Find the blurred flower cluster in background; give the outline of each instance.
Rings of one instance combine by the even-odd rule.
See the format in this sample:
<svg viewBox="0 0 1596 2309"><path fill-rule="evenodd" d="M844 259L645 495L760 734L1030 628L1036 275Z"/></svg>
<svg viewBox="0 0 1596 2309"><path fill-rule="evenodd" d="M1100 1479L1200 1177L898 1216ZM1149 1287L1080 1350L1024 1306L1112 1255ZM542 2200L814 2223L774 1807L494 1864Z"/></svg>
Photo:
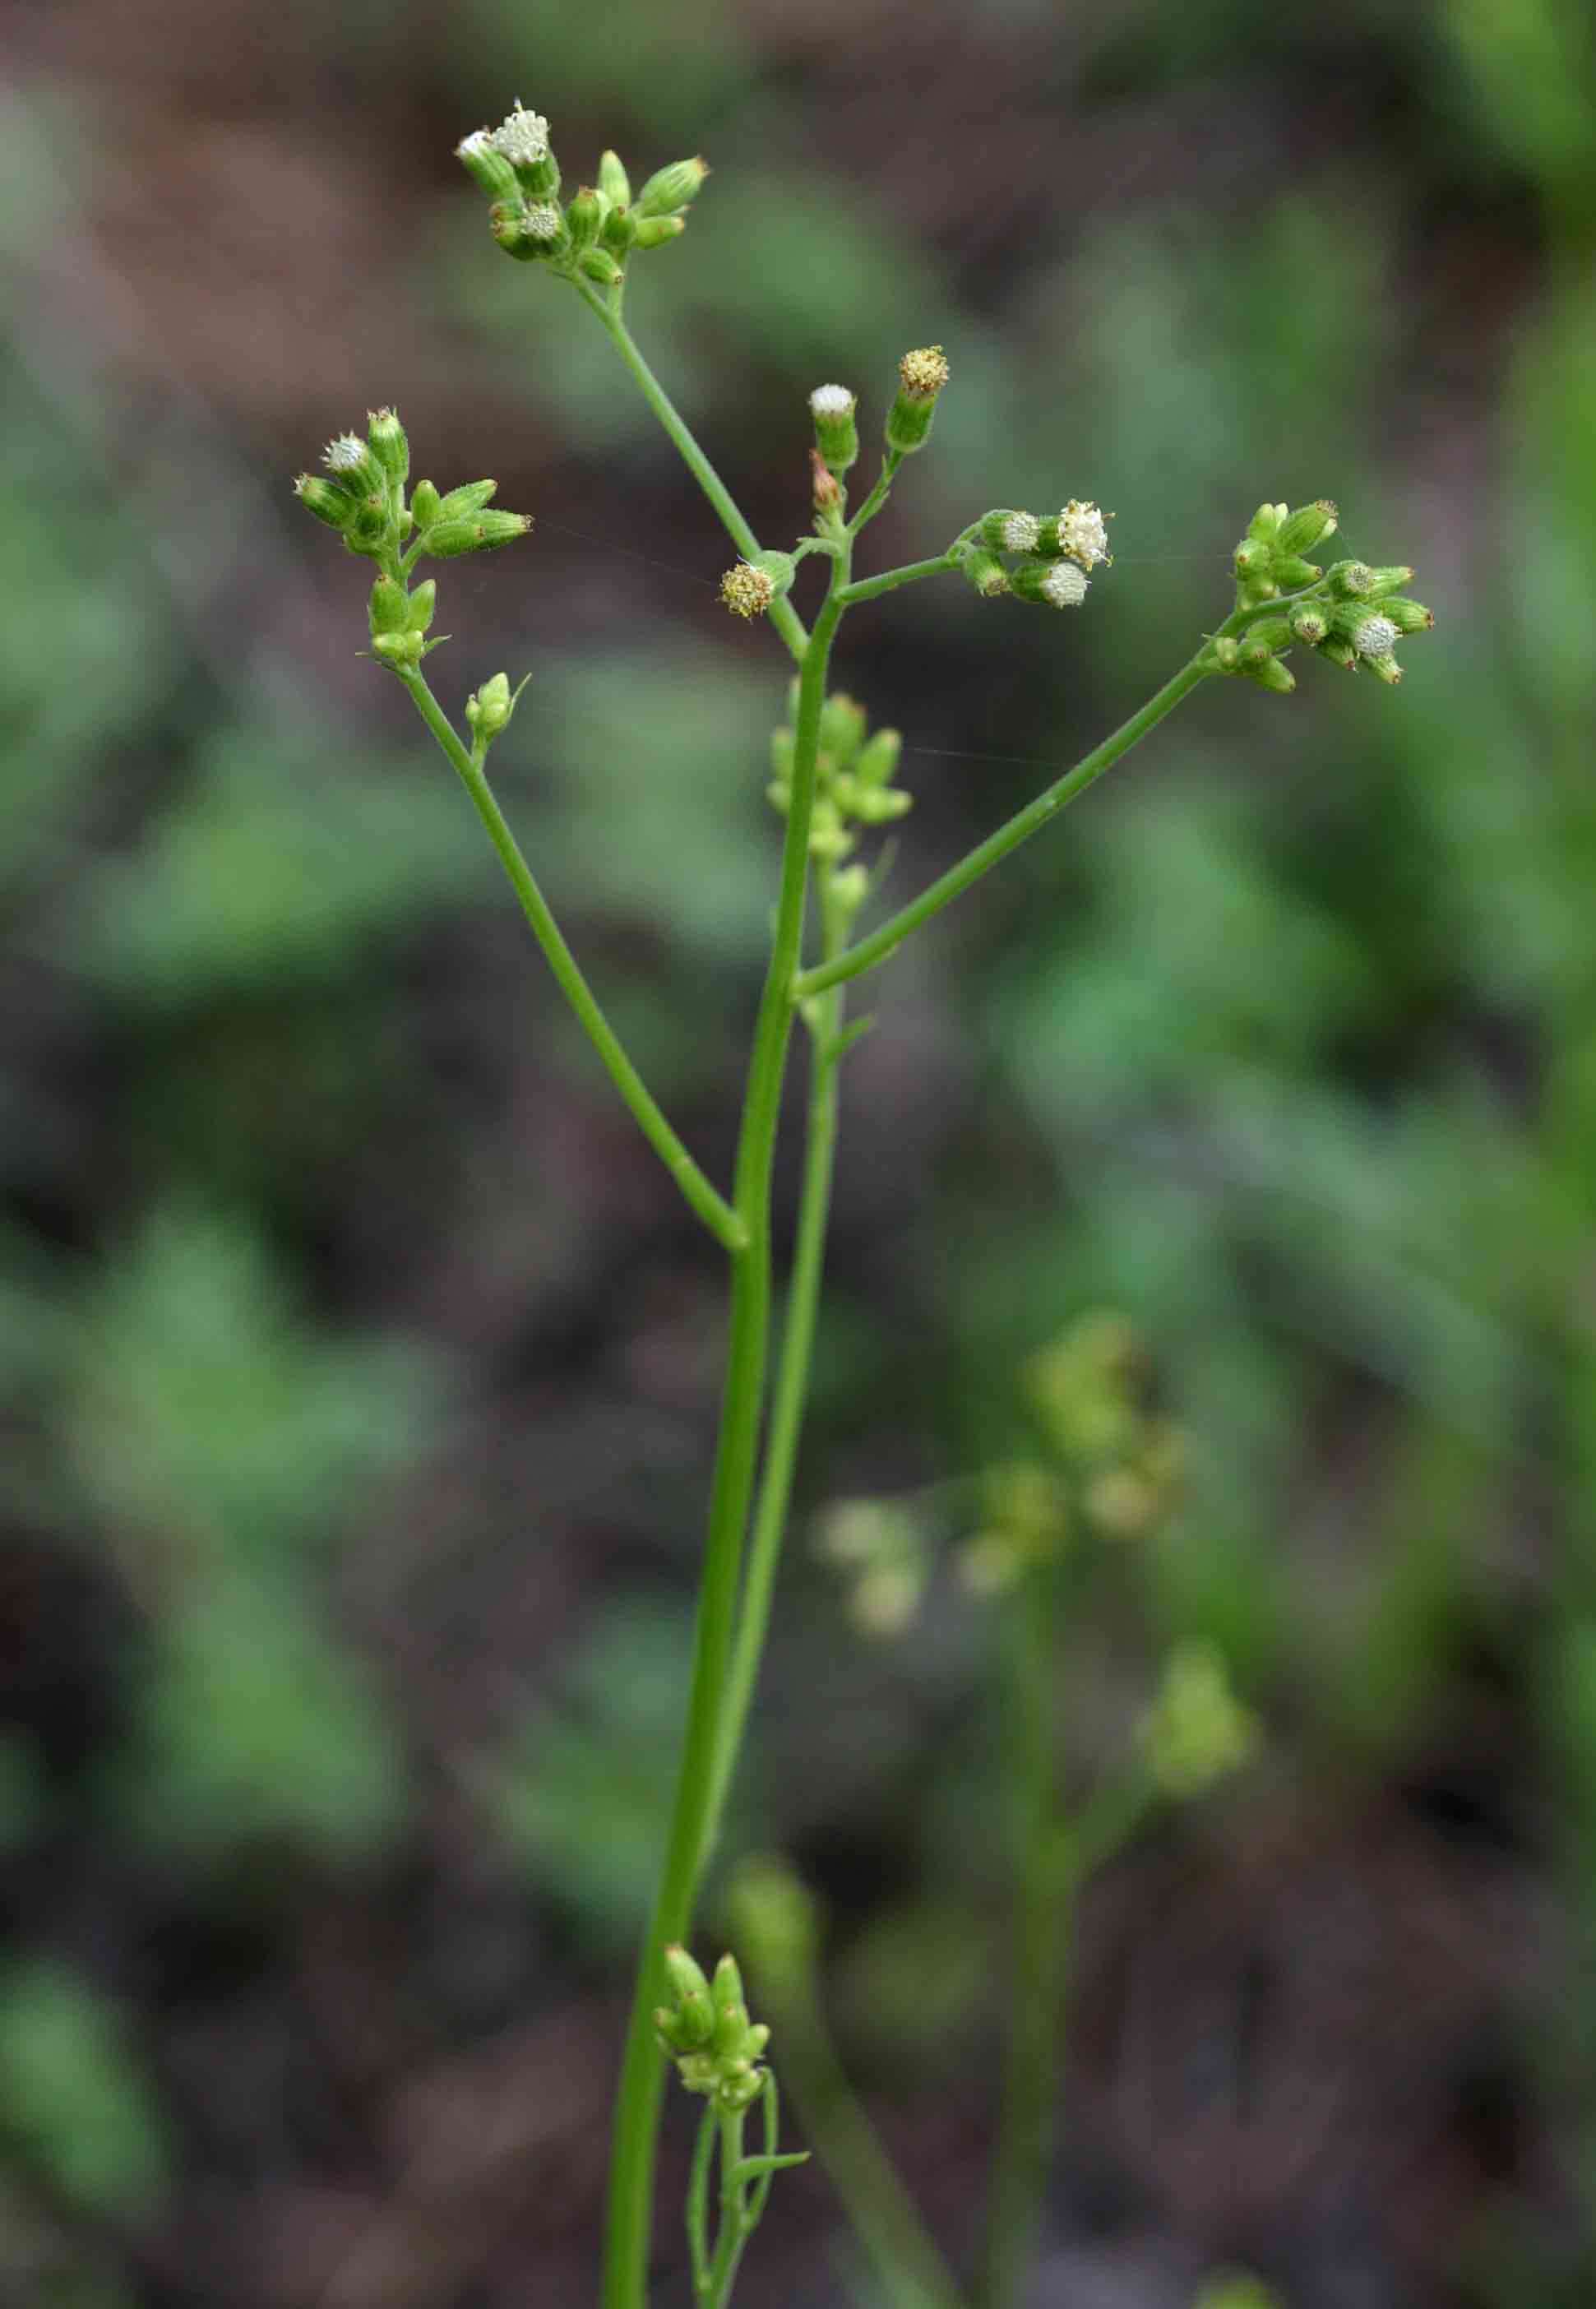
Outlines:
<svg viewBox="0 0 1596 2309"><path fill-rule="evenodd" d="M953 378L867 566L939 550L982 507L1081 497L1114 513L1112 579L1070 618L1007 617L951 578L851 620L836 675L902 732L906 817L889 900L907 895L1096 740L1224 614L1238 528L1258 500L1333 498L1359 539L1400 539L1442 630L1414 652L1400 694L1320 670L1292 699L1209 684L1179 721L884 971L848 1066L835 1232L799 1506L811 1539L829 1503L927 1492L1014 1458L1015 1371L1089 1309L1120 1309L1156 1357L1179 1503L1125 1552L1111 1619L1081 1622L1061 1663L1073 1741L1089 1759L1152 1706L1170 1656L1219 1664L1247 1710L1252 1757L1202 1801L1160 1820L1092 1888L1074 1964L1070 2067L1036 2300L1070 2309L1184 2309L1266 2284L1283 2309L1577 2309L1596 2296L1596 39L1578 0L1453 0L1326 13L1149 0L600 8L17 0L0 84L0 2299L67 2309L560 2309L592 2299L595 2237L627 1974L662 1831L715 1412L721 1272L561 1008L448 774L365 647L363 568L298 514L289 480L315 444L396 402L419 470L494 475L536 534L513 554L452 564L442 694L531 677L495 767L504 807L652 1085L718 1176L756 992L777 838L764 794L786 668L771 636L725 617L728 556L599 331L539 269L506 266L453 148L520 92L552 122L574 185L606 148L713 163L689 231L640 267L628 316L758 529L784 542L808 520L809 393L846 378L876 438L904 345L944 345ZM827 1917L822 1973L832 2023L942 2244L967 2254L993 2113L989 1983L1006 1925L988 1637L967 1583L915 1577L913 1624L888 1642L858 1626L837 1574L794 1545L730 1852L793 1855ZM841 2298L853 2270L823 2175L789 2175L760 2235L762 2299L804 2309ZM676 2110L662 2202L676 2205L691 2116ZM660 2300L684 2297L680 2248L661 2228Z"/></svg>

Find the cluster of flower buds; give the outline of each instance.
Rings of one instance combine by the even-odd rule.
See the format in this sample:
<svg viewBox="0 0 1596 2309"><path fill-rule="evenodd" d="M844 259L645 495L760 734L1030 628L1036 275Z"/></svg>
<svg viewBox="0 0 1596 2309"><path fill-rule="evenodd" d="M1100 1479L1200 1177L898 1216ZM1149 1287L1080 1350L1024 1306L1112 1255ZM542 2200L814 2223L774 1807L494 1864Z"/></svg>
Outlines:
<svg viewBox="0 0 1596 2309"><path fill-rule="evenodd" d="M1087 574L1099 564L1110 564L1105 516L1095 504L1072 498L1056 515L1041 515L1016 508L993 508L968 531L956 548L960 568L974 590L987 600L1007 594L1046 607L1059 609L1079 606L1088 591Z"/></svg>
<svg viewBox="0 0 1596 2309"><path fill-rule="evenodd" d="M1008 1587L1035 1565L1059 1557L1067 1544L1071 1526L1069 1495L1055 1469L1034 1460L1014 1460L989 1467L979 1479L980 1523L961 1550L959 1569L966 1586L978 1596L991 1595Z"/></svg>
<svg viewBox="0 0 1596 2309"><path fill-rule="evenodd" d="M1238 634L1217 636L1209 645L1209 662L1213 670L1244 677L1280 695L1294 689L1295 679L1283 662L1283 652L1303 646L1346 670L1364 669L1393 687L1402 678L1394 653L1401 638L1434 627L1434 613L1402 592L1415 573L1406 565L1375 566L1356 559L1340 559L1325 568L1303 558L1337 531L1337 509L1326 499L1297 508L1267 503L1260 506L1234 552L1238 611L1254 611Z"/></svg>
<svg viewBox="0 0 1596 2309"><path fill-rule="evenodd" d="M911 1621L922 1599L931 1573L930 1534L913 1501L860 1497L835 1500L820 1515L815 1535L815 1552L837 1568L848 1581L848 1609L859 1633L883 1639L899 1635Z"/></svg>
<svg viewBox="0 0 1596 2309"><path fill-rule="evenodd" d="M899 818L912 806L912 796L894 784L902 753L902 732L886 726L868 734L866 709L845 693L833 693L822 706L809 849L812 855L837 865L855 849L858 828L877 826ZM781 726L772 736L772 779L767 788L767 798L783 817L789 808L796 733L791 726ZM789 713L797 720L797 682L789 692Z"/></svg>
<svg viewBox="0 0 1596 2309"><path fill-rule="evenodd" d="M686 211L710 171L703 158L693 157L658 169L634 195L625 167L613 151L602 154L594 185L582 186L563 208L558 201L561 171L550 144L548 120L519 101L498 128L474 131L456 147L456 155L489 201L489 225L498 246L519 262L544 261L566 278L582 277L608 289L620 283L630 253L664 246L682 235Z"/></svg>
<svg viewBox="0 0 1596 2309"><path fill-rule="evenodd" d="M531 677L529 673L512 692L506 673L500 671L482 685L481 688L467 697L464 711L479 755L485 755L489 746L507 728L522 689Z"/></svg>
<svg viewBox="0 0 1596 2309"><path fill-rule="evenodd" d="M336 437L324 453L327 476L298 475L294 491L312 514L341 534L349 550L381 562L385 574L374 589L371 629L377 654L392 664L416 663L434 609L431 580L401 606L394 598L404 590L397 573L401 549L410 540L406 563L423 554L444 559L505 545L528 533L531 517L488 508L497 483L483 480L441 495L430 481L418 481L407 504L405 491L410 461L407 438L395 411L385 409L370 413L366 438L351 432ZM413 635L415 648L401 638Z"/></svg>
<svg viewBox="0 0 1596 2309"><path fill-rule="evenodd" d="M768 2026L750 2023L738 1967L729 1953L721 1957L711 1981L686 1949L673 1944L663 1952L673 2002L655 2010L653 2019L660 2046L675 2060L684 2087L709 2097L722 2110L733 2112L747 2108L764 2088L766 2071L758 2064L771 2037Z"/></svg>
<svg viewBox="0 0 1596 2309"><path fill-rule="evenodd" d="M1155 1785L1167 1795L1186 1801L1199 1796L1250 1759L1259 1743L1257 1721L1235 1696L1222 1654L1212 1644L1192 1641L1177 1646L1168 1661L1158 1695L1138 1725L1138 1740L1144 1763Z"/></svg>
<svg viewBox="0 0 1596 2309"><path fill-rule="evenodd" d="M1087 1525L1106 1538L1141 1539L1154 1532L1179 1502L1185 1449L1179 1431L1151 1401L1151 1363L1131 1324L1119 1314L1103 1310L1083 1317L1026 1365L1025 1382L1031 1406L1048 1442L1071 1473Z"/></svg>

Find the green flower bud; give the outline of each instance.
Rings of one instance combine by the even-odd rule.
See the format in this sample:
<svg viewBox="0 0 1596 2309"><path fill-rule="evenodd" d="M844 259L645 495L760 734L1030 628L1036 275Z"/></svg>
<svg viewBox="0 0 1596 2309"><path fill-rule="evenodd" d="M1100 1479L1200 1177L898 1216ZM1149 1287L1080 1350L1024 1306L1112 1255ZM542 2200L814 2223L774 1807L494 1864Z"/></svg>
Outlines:
<svg viewBox="0 0 1596 2309"><path fill-rule="evenodd" d="M702 1968L686 1948L676 1942L664 1949L662 1960L672 1993L679 2004L686 1997L695 1994L710 2001L710 1982Z"/></svg>
<svg viewBox="0 0 1596 2309"><path fill-rule="evenodd" d="M353 521L358 509L356 501L342 489L332 480L301 472L293 482L294 492L300 501L318 520L341 532L346 530Z"/></svg>
<svg viewBox="0 0 1596 2309"><path fill-rule="evenodd" d="M711 1986L712 1998L718 2016L733 2007L741 2008L745 2001L743 1985L738 1967L731 1955L727 1952L718 1962Z"/></svg>
<svg viewBox="0 0 1596 2309"><path fill-rule="evenodd" d="M1233 564L1238 580L1249 582L1270 575L1273 557L1272 545L1250 536L1238 543L1234 551Z"/></svg>
<svg viewBox="0 0 1596 2309"><path fill-rule="evenodd" d="M864 707L845 693L835 692L826 697L821 708L818 739L819 748L832 757L835 767L841 770L850 766L865 739L867 719Z"/></svg>
<svg viewBox="0 0 1596 2309"><path fill-rule="evenodd" d="M686 230L686 220L678 214L640 218L636 225L635 245L640 251L669 244Z"/></svg>
<svg viewBox="0 0 1596 2309"><path fill-rule="evenodd" d="M598 191L590 186L582 186L566 207L565 219L571 246L579 252L596 241L605 212L605 203Z"/></svg>
<svg viewBox="0 0 1596 2309"><path fill-rule="evenodd" d="M1350 642L1333 633L1316 645L1316 653L1344 670L1355 670L1359 662L1358 653Z"/></svg>
<svg viewBox="0 0 1596 2309"><path fill-rule="evenodd" d="M790 728L778 728L771 733L771 761L773 774L778 781L790 783L794 764L796 743L795 732Z"/></svg>
<svg viewBox="0 0 1596 2309"><path fill-rule="evenodd" d="M808 400L814 423L816 448L827 470L835 475L847 471L858 458L859 444L856 418L857 398L848 387L833 383L814 387Z"/></svg>
<svg viewBox="0 0 1596 2309"><path fill-rule="evenodd" d="M394 524L385 491L374 494L359 501L346 533L346 541L353 550L375 555L382 553L389 543Z"/></svg>
<svg viewBox="0 0 1596 2309"><path fill-rule="evenodd" d="M631 195L628 175L618 155L612 150L606 150L600 156L598 173L598 189L611 206L625 206L630 203Z"/></svg>
<svg viewBox="0 0 1596 2309"><path fill-rule="evenodd" d="M1369 592L1375 597L1399 591L1412 580L1416 571L1410 566L1402 564L1372 567L1369 574L1372 581Z"/></svg>
<svg viewBox="0 0 1596 2309"><path fill-rule="evenodd" d="M1157 1699L1140 1725L1143 1751L1156 1783L1174 1797L1195 1798L1248 1760L1257 1745L1257 1725L1252 1716L1234 1697L1223 1656L1211 1645L1192 1641L1178 1646L1169 1658Z"/></svg>
<svg viewBox="0 0 1596 2309"><path fill-rule="evenodd" d="M1378 604L1380 614L1393 622L1402 635L1409 636L1433 628L1436 621L1433 610L1411 600L1397 594L1379 597Z"/></svg>
<svg viewBox="0 0 1596 2309"><path fill-rule="evenodd" d="M417 483L412 493L410 509L417 527L425 529L439 517L442 501L435 486L430 480L424 480Z"/></svg>
<svg viewBox="0 0 1596 2309"><path fill-rule="evenodd" d="M1062 609L1077 606L1085 599L1089 582L1074 562L1062 559L1054 561L1027 561L1011 575L1011 588L1017 597L1048 608Z"/></svg>
<svg viewBox="0 0 1596 2309"><path fill-rule="evenodd" d="M436 581L428 577L409 596L405 621L407 630L425 635L429 628L436 613Z"/></svg>
<svg viewBox="0 0 1596 2309"><path fill-rule="evenodd" d="M644 183L633 206L634 213L641 219L669 215L692 203L710 172L708 165L700 155L671 164L657 171Z"/></svg>
<svg viewBox="0 0 1596 2309"><path fill-rule="evenodd" d="M1297 687L1294 676L1279 658L1265 653L1261 662L1249 664L1245 648L1242 653L1241 672L1267 691L1281 695L1290 694Z"/></svg>
<svg viewBox="0 0 1596 2309"><path fill-rule="evenodd" d="M420 633L401 631L377 634L373 636L372 654L393 670L418 664L426 645Z"/></svg>
<svg viewBox="0 0 1596 2309"><path fill-rule="evenodd" d="M357 500L367 500L375 497L385 501L389 476L368 443L351 432L332 439L324 454L324 463L335 483Z"/></svg>
<svg viewBox="0 0 1596 2309"><path fill-rule="evenodd" d="M949 381L949 366L940 345L910 350L899 363L900 388L887 417L885 437L888 448L900 454L910 454L922 447L930 432L937 396Z"/></svg>
<svg viewBox="0 0 1596 2309"><path fill-rule="evenodd" d="M374 583L369 607L370 631L374 638L381 635L404 632L409 625L410 596L403 583L384 575Z"/></svg>
<svg viewBox="0 0 1596 2309"><path fill-rule="evenodd" d="M962 553L958 565L966 580L982 598L990 599L1007 593L1011 589L1008 573L996 555L985 548L978 548Z"/></svg>
<svg viewBox="0 0 1596 2309"><path fill-rule="evenodd" d="M496 492L496 480L484 480L453 488L442 498L432 519L458 520L473 516L487 505Z"/></svg>
<svg viewBox="0 0 1596 2309"><path fill-rule="evenodd" d="M1247 662L1248 653L1261 647L1269 654L1290 645L1296 637L1292 627L1285 616L1273 616L1257 620L1247 631L1242 653L1243 663Z"/></svg>
<svg viewBox="0 0 1596 2309"><path fill-rule="evenodd" d="M1288 622L1291 635L1298 642L1316 645L1323 641L1329 630L1329 619L1324 608L1316 602L1304 601L1294 606L1288 614Z"/></svg>
<svg viewBox="0 0 1596 2309"><path fill-rule="evenodd" d="M612 255L624 257L634 244L638 231L638 222L634 211L628 206L615 206L608 211L604 219L600 233L601 243Z"/></svg>
<svg viewBox="0 0 1596 2309"><path fill-rule="evenodd" d="M1271 573L1279 588L1289 591L1296 591L1316 583L1324 574L1319 566L1299 558L1276 552L1272 562Z"/></svg>
<svg viewBox="0 0 1596 2309"><path fill-rule="evenodd" d="M1339 600L1366 599L1376 588L1376 574L1367 564L1348 558L1332 565L1326 574L1328 585L1333 594Z"/></svg>
<svg viewBox="0 0 1596 2309"><path fill-rule="evenodd" d="M897 773L902 747L902 732L895 728L883 727L874 732L861 749L853 766L855 778L860 788L881 789L891 785Z"/></svg>
<svg viewBox="0 0 1596 2309"><path fill-rule="evenodd" d="M529 532L532 525L531 517L490 509L473 518L442 520L426 532L424 550L434 558L455 558L468 553L507 545Z"/></svg>
<svg viewBox="0 0 1596 2309"><path fill-rule="evenodd" d="M401 488L408 477L410 467L410 453L407 437L395 411L390 407L368 413L368 438L371 448L388 478Z"/></svg>
<svg viewBox="0 0 1596 2309"><path fill-rule="evenodd" d="M1386 653L1376 655L1360 654L1360 662L1364 670L1372 673L1389 686L1397 686L1402 679L1402 670L1393 654Z"/></svg>
<svg viewBox="0 0 1596 2309"><path fill-rule="evenodd" d="M1221 636L1211 644L1210 655L1213 663L1221 672L1230 673L1238 670L1241 646L1233 637Z"/></svg>
<svg viewBox="0 0 1596 2309"><path fill-rule="evenodd" d="M492 131L483 128L470 134L455 147L455 153L479 186L492 201L519 201L520 186L513 165L495 146Z"/></svg>
<svg viewBox="0 0 1596 2309"><path fill-rule="evenodd" d="M506 675L501 671L484 683L479 690L468 697L465 709L466 718L476 735L486 743L491 743L509 724L524 680L513 694Z"/></svg>
<svg viewBox="0 0 1596 2309"><path fill-rule="evenodd" d="M857 786L858 782L852 801L853 813L862 824L874 825L890 822L904 815L913 805L913 795L895 788L875 788Z"/></svg>
<svg viewBox="0 0 1596 2309"><path fill-rule="evenodd" d="M1247 539L1271 544L1276 540L1285 515L1285 508L1278 504L1265 503L1260 506L1248 525Z"/></svg>
<svg viewBox="0 0 1596 2309"><path fill-rule="evenodd" d="M845 920L852 918L868 900L871 889L871 875L861 863L839 869L833 875L830 892L832 904Z"/></svg>
<svg viewBox="0 0 1596 2309"><path fill-rule="evenodd" d="M1281 524L1275 540L1280 551L1287 555L1301 555L1310 552L1316 545L1334 532L1338 525L1338 510L1333 502L1327 499L1316 501L1291 511Z"/></svg>
<svg viewBox="0 0 1596 2309"><path fill-rule="evenodd" d="M604 288L613 287L624 278L624 269L619 261L607 247L595 246L583 250L578 261L583 273Z"/></svg>
<svg viewBox="0 0 1596 2309"><path fill-rule="evenodd" d="M489 211L490 229L499 246L515 260L524 262L548 259L561 252L566 241L564 214L553 202L542 201L528 203L496 203Z"/></svg>
<svg viewBox="0 0 1596 2309"><path fill-rule="evenodd" d="M982 542L995 552L1016 554L1034 554L1038 551L1041 525L1037 516L1027 511L996 507L981 518L978 533Z"/></svg>

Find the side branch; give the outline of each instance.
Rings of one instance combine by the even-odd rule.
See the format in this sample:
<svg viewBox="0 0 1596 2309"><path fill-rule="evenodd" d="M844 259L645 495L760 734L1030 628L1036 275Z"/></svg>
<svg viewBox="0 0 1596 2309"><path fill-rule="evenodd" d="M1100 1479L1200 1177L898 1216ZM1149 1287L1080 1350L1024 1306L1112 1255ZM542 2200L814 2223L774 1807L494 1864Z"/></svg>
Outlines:
<svg viewBox="0 0 1596 2309"><path fill-rule="evenodd" d="M794 982L794 999L802 1000L867 972L886 960L910 933L945 907L1060 812L1155 726L1203 679L1208 669L1200 652L1138 711L1089 755L874 932L837 957L800 973Z"/></svg>
<svg viewBox="0 0 1596 2309"><path fill-rule="evenodd" d="M632 1114L694 1212L729 1251L741 1251L747 1241L745 1223L700 1169L644 1085L592 993L499 809L479 760L467 749L418 670L409 670L400 675L418 712L465 787L487 830L528 921L561 989Z"/></svg>

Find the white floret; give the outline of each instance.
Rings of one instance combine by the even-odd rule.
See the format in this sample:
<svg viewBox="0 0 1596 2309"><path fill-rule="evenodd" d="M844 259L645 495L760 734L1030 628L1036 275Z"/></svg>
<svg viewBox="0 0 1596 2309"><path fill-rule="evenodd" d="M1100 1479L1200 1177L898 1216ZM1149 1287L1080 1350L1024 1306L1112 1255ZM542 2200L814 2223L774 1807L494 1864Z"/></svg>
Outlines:
<svg viewBox="0 0 1596 2309"><path fill-rule="evenodd" d="M1398 627L1392 620L1382 616L1372 616L1359 626L1353 637L1354 645L1359 654L1371 658L1383 658L1392 653L1401 637Z"/></svg>
<svg viewBox="0 0 1596 2309"><path fill-rule="evenodd" d="M1070 562L1059 562L1050 568L1043 584L1042 591L1050 604L1059 608L1077 606L1084 601L1088 589L1088 581L1078 567Z"/></svg>
<svg viewBox="0 0 1596 2309"><path fill-rule="evenodd" d="M324 462L331 471L337 472L357 470L363 463L367 454L367 444L350 432L331 441L324 454Z"/></svg>
<svg viewBox="0 0 1596 2309"><path fill-rule="evenodd" d="M1100 508L1093 503L1083 503L1071 499L1062 510L1058 517L1061 549L1087 570L1109 558L1105 519Z"/></svg>
<svg viewBox="0 0 1596 2309"><path fill-rule="evenodd" d="M849 388L835 383L819 385L813 390L809 397L812 413L817 419L842 419L851 414L856 407L856 397Z"/></svg>
<svg viewBox="0 0 1596 2309"><path fill-rule="evenodd" d="M548 157L549 146L548 118L523 107L518 99L515 108L491 136L492 144L502 155L516 165L531 165Z"/></svg>

